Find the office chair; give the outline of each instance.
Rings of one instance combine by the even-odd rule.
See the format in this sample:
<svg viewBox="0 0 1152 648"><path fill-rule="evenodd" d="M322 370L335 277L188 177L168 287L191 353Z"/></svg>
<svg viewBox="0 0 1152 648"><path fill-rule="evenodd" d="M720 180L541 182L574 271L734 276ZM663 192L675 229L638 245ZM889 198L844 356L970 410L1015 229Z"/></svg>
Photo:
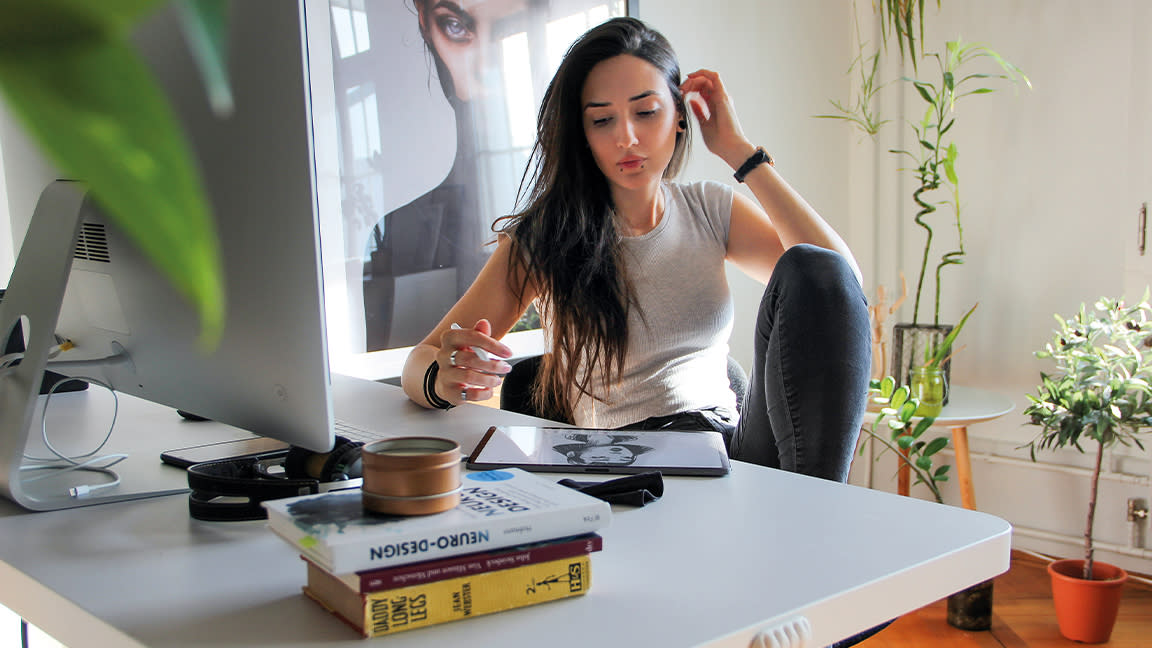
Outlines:
<svg viewBox="0 0 1152 648"><path fill-rule="evenodd" d="M512 369L505 377L500 394L500 409L540 417L533 407L531 401L531 388L543 356L538 355L523 359L513 364ZM728 355L727 362L727 371L730 387L736 395L737 410L739 413L747 386L747 374L735 359Z"/></svg>

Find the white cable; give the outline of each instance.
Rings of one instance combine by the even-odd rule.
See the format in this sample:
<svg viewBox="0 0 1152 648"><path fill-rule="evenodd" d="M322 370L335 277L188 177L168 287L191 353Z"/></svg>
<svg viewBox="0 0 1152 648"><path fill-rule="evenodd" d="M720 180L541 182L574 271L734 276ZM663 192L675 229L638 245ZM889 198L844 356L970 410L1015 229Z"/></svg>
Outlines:
<svg viewBox="0 0 1152 648"><path fill-rule="evenodd" d="M101 473L109 476L112 480L99 484L85 484L70 488L68 492L70 496L78 498L84 497L95 491L120 485L120 476L111 467L127 458L128 454L112 454L95 456L106 444L110 438L118 416L118 397L116 391L109 385L97 379L83 376L65 378L53 384L46 394L41 411L41 434L44 445L55 457L35 457L25 454L24 458L31 461L52 463L40 463L21 466L20 470L42 470L51 471L39 476L21 480L27 483L64 473L78 470ZM46 425L48 405L53 394L64 384L74 380L95 384L109 390L113 398L113 409L112 420L104 437L96 448L88 452L72 456L67 456L55 448L49 440ZM94 465L106 461L103 465Z"/></svg>
<svg viewBox="0 0 1152 648"><path fill-rule="evenodd" d="M110 438L118 416L118 397L115 390L109 385L95 378L79 376L65 378L56 383L48 390L41 409L41 427L42 439L47 449L56 457L54 458L33 457L25 454L24 458L35 461L54 461L58 459L73 464L79 463L75 460L93 456L102 449ZM109 390L113 397L113 409L112 420L104 438L95 449L89 452L69 457L57 450L49 441L46 426L46 413L51 398L60 386L72 380L77 380L97 385Z"/></svg>

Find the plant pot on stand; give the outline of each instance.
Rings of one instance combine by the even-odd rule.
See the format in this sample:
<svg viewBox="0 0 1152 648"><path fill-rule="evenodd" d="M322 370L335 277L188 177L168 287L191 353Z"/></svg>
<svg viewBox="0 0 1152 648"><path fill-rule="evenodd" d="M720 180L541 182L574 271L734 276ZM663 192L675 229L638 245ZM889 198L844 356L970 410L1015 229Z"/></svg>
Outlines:
<svg viewBox="0 0 1152 648"><path fill-rule="evenodd" d="M914 371L925 364L925 351L940 348L948 334L953 330L953 325L925 325L906 323L894 324L893 339L892 374L898 385L911 385ZM951 359L946 359L942 364L945 384L950 384L950 373ZM946 405L948 401L946 392L940 405Z"/></svg>
<svg viewBox="0 0 1152 648"><path fill-rule="evenodd" d="M1057 560L1048 566L1054 601L1060 633L1067 639L1085 643L1103 643L1109 640L1117 617L1124 584L1128 578L1127 573L1119 567L1093 560L1093 576L1090 581L1083 577L1084 560L1080 559Z"/></svg>

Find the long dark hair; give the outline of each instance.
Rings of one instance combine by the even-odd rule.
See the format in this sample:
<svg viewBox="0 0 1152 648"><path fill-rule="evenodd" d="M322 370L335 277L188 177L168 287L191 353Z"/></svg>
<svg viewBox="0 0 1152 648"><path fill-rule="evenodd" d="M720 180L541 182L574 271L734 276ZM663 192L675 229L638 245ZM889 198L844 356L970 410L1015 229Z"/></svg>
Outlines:
<svg viewBox="0 0 1152 648"><path fill-rule="evenodd" d="M517 200L523 211L498 219L492 228L511 237L510 286L519 298L529 284L537 290L537 306L550 327L551 352L544 356L532 397L538 412L549 418L571 422L575 393L589 395L591 378L598 370L609 385L621 372L627 350L629 309L636 307L626 277L608 182L595 162L583 130L581 96L588 74L598 63L623 54L645 60L663 73L681 118L687 115L680 88L680 70L673 48L662 35L635 18L615 18L589 30L570 47L548 87L539 110L536 140ZM687 155L689 131L677 132L674 153L663 177L674 177Z"/></svg>

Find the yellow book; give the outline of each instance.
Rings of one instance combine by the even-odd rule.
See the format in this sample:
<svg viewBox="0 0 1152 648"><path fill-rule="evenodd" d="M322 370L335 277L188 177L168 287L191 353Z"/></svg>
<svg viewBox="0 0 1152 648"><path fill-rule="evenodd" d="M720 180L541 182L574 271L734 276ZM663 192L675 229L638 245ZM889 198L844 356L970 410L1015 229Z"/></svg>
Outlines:
<svg viewBox="0 0 1152 648"><path fill-rule="evenodd" d="M305 594L354 627L365 637L376 637L437 624L584 594L590 588L590 559L588 555L574 557L422 584L363 594L349 587L338 578L309 563Z"/></svg>

